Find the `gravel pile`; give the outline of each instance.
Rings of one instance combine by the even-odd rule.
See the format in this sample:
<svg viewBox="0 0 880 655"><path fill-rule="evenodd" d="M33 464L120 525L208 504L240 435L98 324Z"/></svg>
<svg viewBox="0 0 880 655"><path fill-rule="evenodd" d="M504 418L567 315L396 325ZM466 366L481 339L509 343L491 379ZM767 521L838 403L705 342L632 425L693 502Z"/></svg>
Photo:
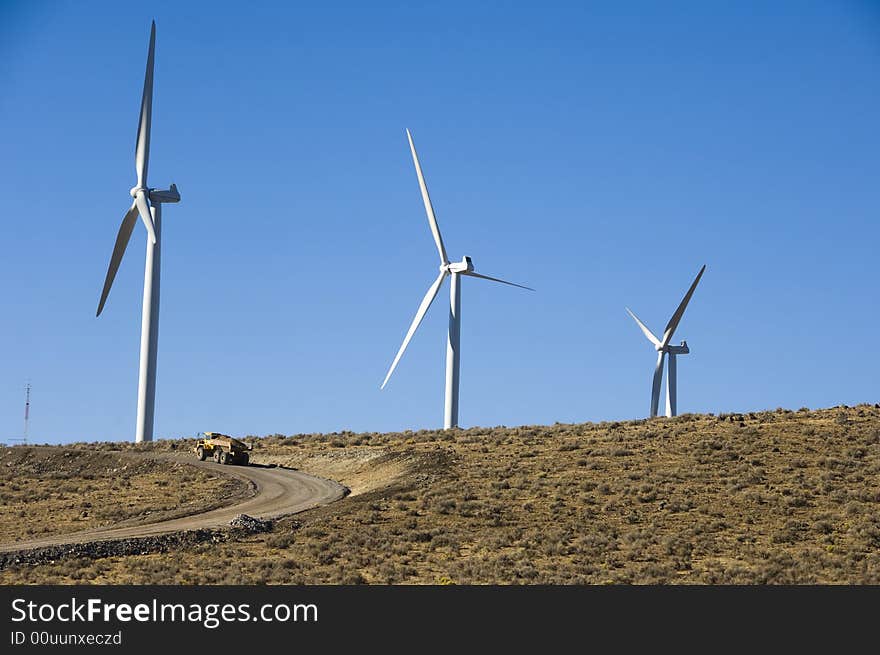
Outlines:
<svg viewBox="0 0 880 655"><path fill-rule="evenodd" d="M250 533L257 533L268 532L272 530L273 525L272 521L258 519L245 514L238 514L230 523L231 527L242 529Z"/></svg>
<svg viewBox="0 0 880 655"><path fill-rule="evenodd" d="M0 553L0 571L15 565L33 565L48 564L62 559L73 558L102 559L100 558L168 552L205 542L223 543L244 533L251 534L271 531L274 523L255 518L244 514L239 514L229 524L235 530L223 529L201 529L184 531L153 536L50 546L29 550Z"/></svg>
<svg viewBox="0 0 880 655"><path fill-rule="evenodd" d="M98 541L74 544L65 544L14 552L0 553L0 571L16 564L35 565L52 563L58 560L70 558L78 558L99 559L108 557L132 555L142 555L159 552L164 552L209 541L217 543L229 540L229 536L226 532L218 530L200 529L162 535L106 541Z"/></svg>

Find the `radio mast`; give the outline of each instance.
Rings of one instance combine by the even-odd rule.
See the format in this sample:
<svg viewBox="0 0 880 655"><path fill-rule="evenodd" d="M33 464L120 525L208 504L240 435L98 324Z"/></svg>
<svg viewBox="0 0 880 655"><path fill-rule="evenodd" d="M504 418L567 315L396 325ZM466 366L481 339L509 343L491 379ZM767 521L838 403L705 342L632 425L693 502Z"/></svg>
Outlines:
<svg viewBox="0 0 880 655"><path fill-rule="evenodd" d="M30 396L31 387L30 383L26 383L26 395L24 415L24 427L23 440L25 446L28 442L29 414Z"/></svg>

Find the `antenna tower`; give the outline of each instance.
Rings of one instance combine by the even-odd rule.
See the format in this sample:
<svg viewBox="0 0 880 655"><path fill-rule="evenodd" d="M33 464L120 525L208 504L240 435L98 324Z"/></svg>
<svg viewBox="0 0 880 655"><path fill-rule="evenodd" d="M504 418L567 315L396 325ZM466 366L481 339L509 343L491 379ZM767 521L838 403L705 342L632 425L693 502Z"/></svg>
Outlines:
<svg viewBox="0 0 880 655"><path fill-rule="evenodd" d="M26 383L26 396L24 416L24 425L23 440L25 446L28 442L29 416L30 396L31 387L30 383Z"/></svg>

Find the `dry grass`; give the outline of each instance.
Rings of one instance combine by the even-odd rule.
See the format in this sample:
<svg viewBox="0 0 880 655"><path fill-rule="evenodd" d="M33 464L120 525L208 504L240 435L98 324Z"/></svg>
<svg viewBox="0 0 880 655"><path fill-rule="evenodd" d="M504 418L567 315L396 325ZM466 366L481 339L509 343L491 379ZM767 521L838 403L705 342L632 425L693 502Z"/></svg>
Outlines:
<svg viewBox="0 0 880 655"><path fill-rule="evenodd" d="M17 447L0 449L0 543L7 544L20 540L67 533L114 524L142 522L162 516L179 515L201 511L207 505L219 505L223 499L236 496L243 491L243 483L211 474L187 465L128 456L124 454L57 447Z"/></svg>
<svg viewBox="0 0 880 655"><path fill-rule="evenodd" d="M546 584L880 584L880 406L863 405L822 410L780 410L739 415L684 416L632 422L376 434L276 435L257 441L256 457L292 464L341 481L360 491L342 501L279 523L271 533L220 544L202 544L174 553L96 560L69 560L38 567L14 567L0 573L0 583L213 583ZM237 570L203 566L212 559L236 558ZM153 448L169 448L172 442L158 443Z"/></svg>

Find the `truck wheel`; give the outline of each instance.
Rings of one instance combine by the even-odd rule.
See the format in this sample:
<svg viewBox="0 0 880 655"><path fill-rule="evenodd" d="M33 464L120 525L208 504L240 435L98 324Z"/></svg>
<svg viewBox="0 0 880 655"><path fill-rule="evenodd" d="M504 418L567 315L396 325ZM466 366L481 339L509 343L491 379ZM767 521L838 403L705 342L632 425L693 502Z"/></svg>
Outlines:
<svg viewBox="0 0 880 655"><path fill-rule="evenodd" d="M198 445L197 450L197 456L200 461L205 461L206 457L206 455L203 447Z"/></svg>
<svg viewBox="0 0 880 655"><path fill-rule="evenodd" d="M217 447L214 452L214 458L215 462L220 463L224 463L221 461L222 453L222 448L218 447Z"/></svg>
<svg viewBox="0 0 880 655"><path fill-rule="evenodd" d="M226 452L222 452L220 458L220 463L225 465L229 463L230 461L230 457L229 453Z"/></svg>
<svg viewBox="0 0 880 655"><path fill-rule="evenodd" d="M246 453L244 453L241 458L241 465L246 466L248 465L249 461L249 455Z"/></svg>

